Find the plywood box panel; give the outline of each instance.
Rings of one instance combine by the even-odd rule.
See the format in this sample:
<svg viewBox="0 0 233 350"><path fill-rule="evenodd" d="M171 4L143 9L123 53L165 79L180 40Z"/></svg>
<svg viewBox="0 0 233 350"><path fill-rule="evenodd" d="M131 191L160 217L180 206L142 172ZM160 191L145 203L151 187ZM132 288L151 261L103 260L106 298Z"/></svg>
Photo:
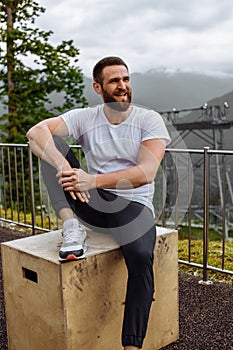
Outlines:
<svg viewBox="0 0 233 350"><path fill-rule="evenodd" d="M126 286L127 273L123 257L119 248L115 242L107 236L88 232L88 250L86 254L86 259L62 264L58 263L58 252L62 239L60 230L44 234L13 241L2 244L2 251L4 286L9 347L9 350L41 350L41 348L48 350L121 350L121 329L123 316ZM156 292L150 315L148 331L143 350L149 350L158 349L178 338L178 288L177 265L177 231L158 228L158 236L155 251L155 260L154 265Z"/></svg>

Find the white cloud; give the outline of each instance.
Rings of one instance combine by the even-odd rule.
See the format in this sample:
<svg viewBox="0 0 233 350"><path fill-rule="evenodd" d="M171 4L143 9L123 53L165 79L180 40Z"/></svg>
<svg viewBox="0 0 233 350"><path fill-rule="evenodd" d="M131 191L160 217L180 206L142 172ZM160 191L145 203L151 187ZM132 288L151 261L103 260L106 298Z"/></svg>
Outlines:
<svg viewBox="0 0 233 350"><path fill-rule="evenodd" d="M184 0L164 0L159 2L152 0L127 0L121 3L104 0L39 0L40 4L46 8L46 12L39 18L38 22L43 29L51 29L54 33L53 39L56 44L62 40L74 39L75 44L80 50L80 59L79 63L85 74L91 76L91 70L96 61L106 55L117 55L123 57L129 65L132 71L144 71L158 67L174 68L188 70L194 69L202 72L211 71L215 74L219 72L233 74L233 40L232 36L233 28L233 12L231 0L204 0L200 1L192 0L188 1Z"/></svg>

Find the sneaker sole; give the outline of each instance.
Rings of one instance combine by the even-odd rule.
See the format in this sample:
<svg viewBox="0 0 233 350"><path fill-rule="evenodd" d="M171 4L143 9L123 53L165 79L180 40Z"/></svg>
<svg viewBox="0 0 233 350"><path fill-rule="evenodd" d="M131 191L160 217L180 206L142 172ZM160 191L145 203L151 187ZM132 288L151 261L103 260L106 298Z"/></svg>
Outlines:
<svg viewBox="0 0 233 350"><path fill-rule="evenodd" d="M59 261L62 262L66 262L75 261L85 258L85 254L81 255L77 257L77 256L73 254L68 254L66 258L63 258L59 257Z"/></svg>
<svg viewBox="0 0 233 350"><path fill-rule="evenodd" d="M65 258L59 256L59 262L64 262L75 261L80 259L84 259L85 257L85 253L87 250L87 245L84 245L82 251L81 249L82 253L83 254L78 255L78 256L74 254L71 252L67 254L67 256L63 257Z"/></svg>

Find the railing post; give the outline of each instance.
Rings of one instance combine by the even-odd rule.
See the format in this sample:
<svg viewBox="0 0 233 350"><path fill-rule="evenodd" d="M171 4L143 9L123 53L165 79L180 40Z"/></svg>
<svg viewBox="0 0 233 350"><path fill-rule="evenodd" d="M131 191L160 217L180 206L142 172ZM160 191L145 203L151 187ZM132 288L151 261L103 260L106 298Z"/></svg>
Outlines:
<svg viewBox="0 0 233 350"><path fill-rule="evenodd" d="M34 236L35 232L35 225L36 227L35 218L35 204L34 189L33 172L33 165L32 156L32 152L28 143L28 152L29 170L30 188L30 197L31 211L32 229L32 233Z"/></svg>
<svg viewBox="0 0 233 350"><path fill-rule="evenodd" d="M208 249L209 227L209 152L209 147L204 147L204 200L204 208L203 219L204 223L203 234L203 280L199 281L200 284L211 284L211 281L208 280Z"/></svg>
<svg viewBox="0 0 233 350"><path fill-rule="evenodd" d="M165 227L166 221L166 214L165 210L166 204L166 193L165 195L166 189L166 185L165 168L165 159L164 157L161 164L162 166L162 212L161 216L162 220L162 226Z"/></svg>

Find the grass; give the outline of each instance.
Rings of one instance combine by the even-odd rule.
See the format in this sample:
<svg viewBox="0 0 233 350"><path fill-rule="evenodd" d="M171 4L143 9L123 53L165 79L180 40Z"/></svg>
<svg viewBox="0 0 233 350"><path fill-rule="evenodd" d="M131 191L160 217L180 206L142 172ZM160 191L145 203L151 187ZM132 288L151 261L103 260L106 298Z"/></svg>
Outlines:
<svg viewBox="0 0 233 350"><path fill-rule="evenodd" d="M24 214L23 212L17 213L17 211L9 209L6 211L1 208L0 209L0 218L2 218L10 220L15 222L19 222L23 224L30 225L32 224L32 217L31 213L28 213ZM52 214L48 216L45 212L41 216L41 212L37 210L35 218L35 226L53 230L57 228L57 220L56 216L52 211ZM19 227L23 227L23 230L30 233L31 229L19 225L10 224L11 227L15 226ZM37 230L39 231L35 233L37 233L44 232L41 230Z"/></svg>
<svg viewBox="0 0 233 350"><path fill-rule="evenodd" d="M222 261L223 247L220 235L215 230L209 229L209 241L208 265L222 269ZM201 228L192 227L191 232L190 251L191 249L190 261L194 263L202 264L203 242L203 229ZM178 256L180 260L189 261L189 243L188 238L189 232L188 227L179 227L178 230L179 234L178 249ZM36 226L41 227L43 222L43 227L49 229L51 226L51 230L56 228L57 223L55 215L51 215L49 220L48 216L37 213L36 218ZM31 225L31 215L30 213L25 216L22 213L18 216L15 211L8 210L7 213L0 208L0 217L7 218L11 220L18 221L18 217L21 222ZM225 242L225 252L224 269L226 270L233 271L233 242ZM208 279L229 282L233 282L233 276L224 273L209 271L208 274ZM202 277L202 269L188 266L183 264L179 264L179 269L184 272L187 273ZM22 228L22 225L20 230L30 233L31 229ZM21 226L14 225L10 225L10 228L18 229ZM233 233L231 231L228 236L233 237ZM37 233L41 233L40 229Z"/></svg>
<svg viewBox="0 0 233 350"><path fill-rule="evenodd" d="M203 229L200 227L191 227L191 238L197 240L202 240L203 238ZM213 229L209 229L209 241L218 241L221 239L221 235ZM188 238L188 236L189 230L187 226L180 226L179 229L179 239L184 239ZM233 232L231 231L228 232L230 238L233 238Z"/></svg>
<svg viewBox="0 0 233 350"><path fill-rule="evenodd" d="M222 269L222 265L223 245L221 238L214 230L209 230L208 255L208 265L221 269ZM190 261L194 263L202 264L203 260L202 254L203 252L203 240L202 242L203 230L200 228L192 228L191 230L190 253ZM188 231L188 227L180 227L178 230L179 234L178 249L178 253L179 259L187 261L189 260L189 250ZM226 270L233 271L233 242L230 241L225 243L225 250L224 269ZM233 282L233 276L224 273L212 271L208 271L208 278L211 280L223 281L228 282ZM179 269L184 272L193 274L202 277L202 269L194 267L190 267L186 265L180 264Z"/></svg>

